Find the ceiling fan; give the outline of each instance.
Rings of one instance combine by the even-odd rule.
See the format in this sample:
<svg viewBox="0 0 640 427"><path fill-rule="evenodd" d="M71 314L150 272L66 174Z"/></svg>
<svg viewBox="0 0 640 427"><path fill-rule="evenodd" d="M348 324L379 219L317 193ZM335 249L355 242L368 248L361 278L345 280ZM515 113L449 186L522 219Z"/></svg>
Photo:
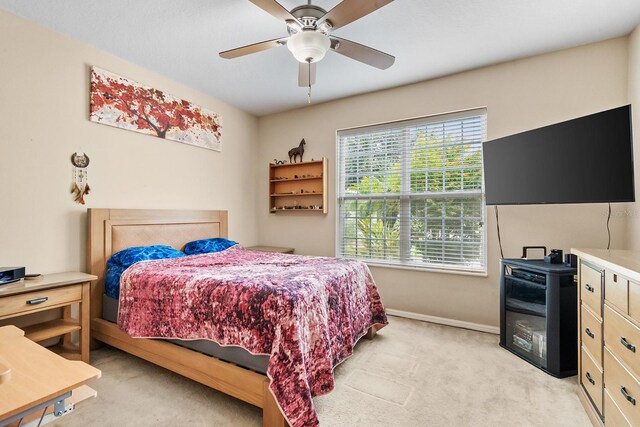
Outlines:
<svg viewBox="0 0 640 427"><path fill-rule="evenodd" d="M302 87L310 87L315 83L316 63L321 60L329 49L355 60L380 69L387 69L396 61L393 56L372 48L352 41L334 36L331 32L348 24L392 2L394 0L343 0L328 12L319 6L312 5L310 0L304 5L299 6L289 11L275 0L249 0L254 4L278 19L285 20L289 36L278 38L224 51L219 54L222 58L230 59L262 51L279 46L286 45L296 59L300 62L298 84Z"/></svg>

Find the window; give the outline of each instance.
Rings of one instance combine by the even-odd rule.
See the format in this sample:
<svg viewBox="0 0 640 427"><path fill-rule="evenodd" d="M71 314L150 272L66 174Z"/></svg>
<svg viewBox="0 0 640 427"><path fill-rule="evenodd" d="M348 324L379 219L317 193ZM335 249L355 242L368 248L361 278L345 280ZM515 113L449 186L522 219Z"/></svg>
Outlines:
<svg viewBox="0 0 640 427"><path fill-rule="evenodd" d="M337 254L342 257L359 259L376 264L486 272L485 227L485 212L482 171L482 145L486 132L486 111L482 109L338 131L338 221Z"/></svg>

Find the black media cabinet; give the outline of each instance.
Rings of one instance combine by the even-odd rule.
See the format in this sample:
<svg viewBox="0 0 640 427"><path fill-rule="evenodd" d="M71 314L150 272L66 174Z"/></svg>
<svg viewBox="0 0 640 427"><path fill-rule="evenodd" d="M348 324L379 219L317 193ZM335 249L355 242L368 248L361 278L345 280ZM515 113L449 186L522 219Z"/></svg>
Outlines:
<svg viewBox="0 0 640 427"><path fill-rule="evenodd" d="M500 346L512 352L550 375L561 378L577 375L577 286L574 279L578 269L561 264L550 264L541 260L503 259L501 263L500 312Z"/></svg>

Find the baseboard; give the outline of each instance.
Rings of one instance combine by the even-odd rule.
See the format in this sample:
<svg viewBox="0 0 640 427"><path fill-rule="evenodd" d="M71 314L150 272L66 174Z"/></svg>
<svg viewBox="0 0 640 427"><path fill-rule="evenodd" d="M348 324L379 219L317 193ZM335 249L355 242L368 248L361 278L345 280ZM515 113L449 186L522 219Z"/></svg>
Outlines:
<svg viewBox="0 0 640 427"><path fill-rule="evenodd" d="M390 315L406 318L454 327L467 329L499 335L499 327L475 323L452 319L416 313L393 309L386 309L386 313Z"/></svg>

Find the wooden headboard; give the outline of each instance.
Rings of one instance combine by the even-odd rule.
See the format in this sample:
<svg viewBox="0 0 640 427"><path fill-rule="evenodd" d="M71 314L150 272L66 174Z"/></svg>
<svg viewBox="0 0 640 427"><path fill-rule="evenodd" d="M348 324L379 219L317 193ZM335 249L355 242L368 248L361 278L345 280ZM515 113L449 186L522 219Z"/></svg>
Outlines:
<svg viewBox="0 0 640 427"><path fill-rule="evenodd" d="M99 209L89 208L88 216L87 269L99 278L91 285L91 303L90 318L102 317L102 295L104 291L104 280L107 261L112 254L127 247L154 245L169 245L181 251L185 244L193 240L218 237L228 237L228 218L227 211L199 210L152 210L118 209Z"/></svg>

